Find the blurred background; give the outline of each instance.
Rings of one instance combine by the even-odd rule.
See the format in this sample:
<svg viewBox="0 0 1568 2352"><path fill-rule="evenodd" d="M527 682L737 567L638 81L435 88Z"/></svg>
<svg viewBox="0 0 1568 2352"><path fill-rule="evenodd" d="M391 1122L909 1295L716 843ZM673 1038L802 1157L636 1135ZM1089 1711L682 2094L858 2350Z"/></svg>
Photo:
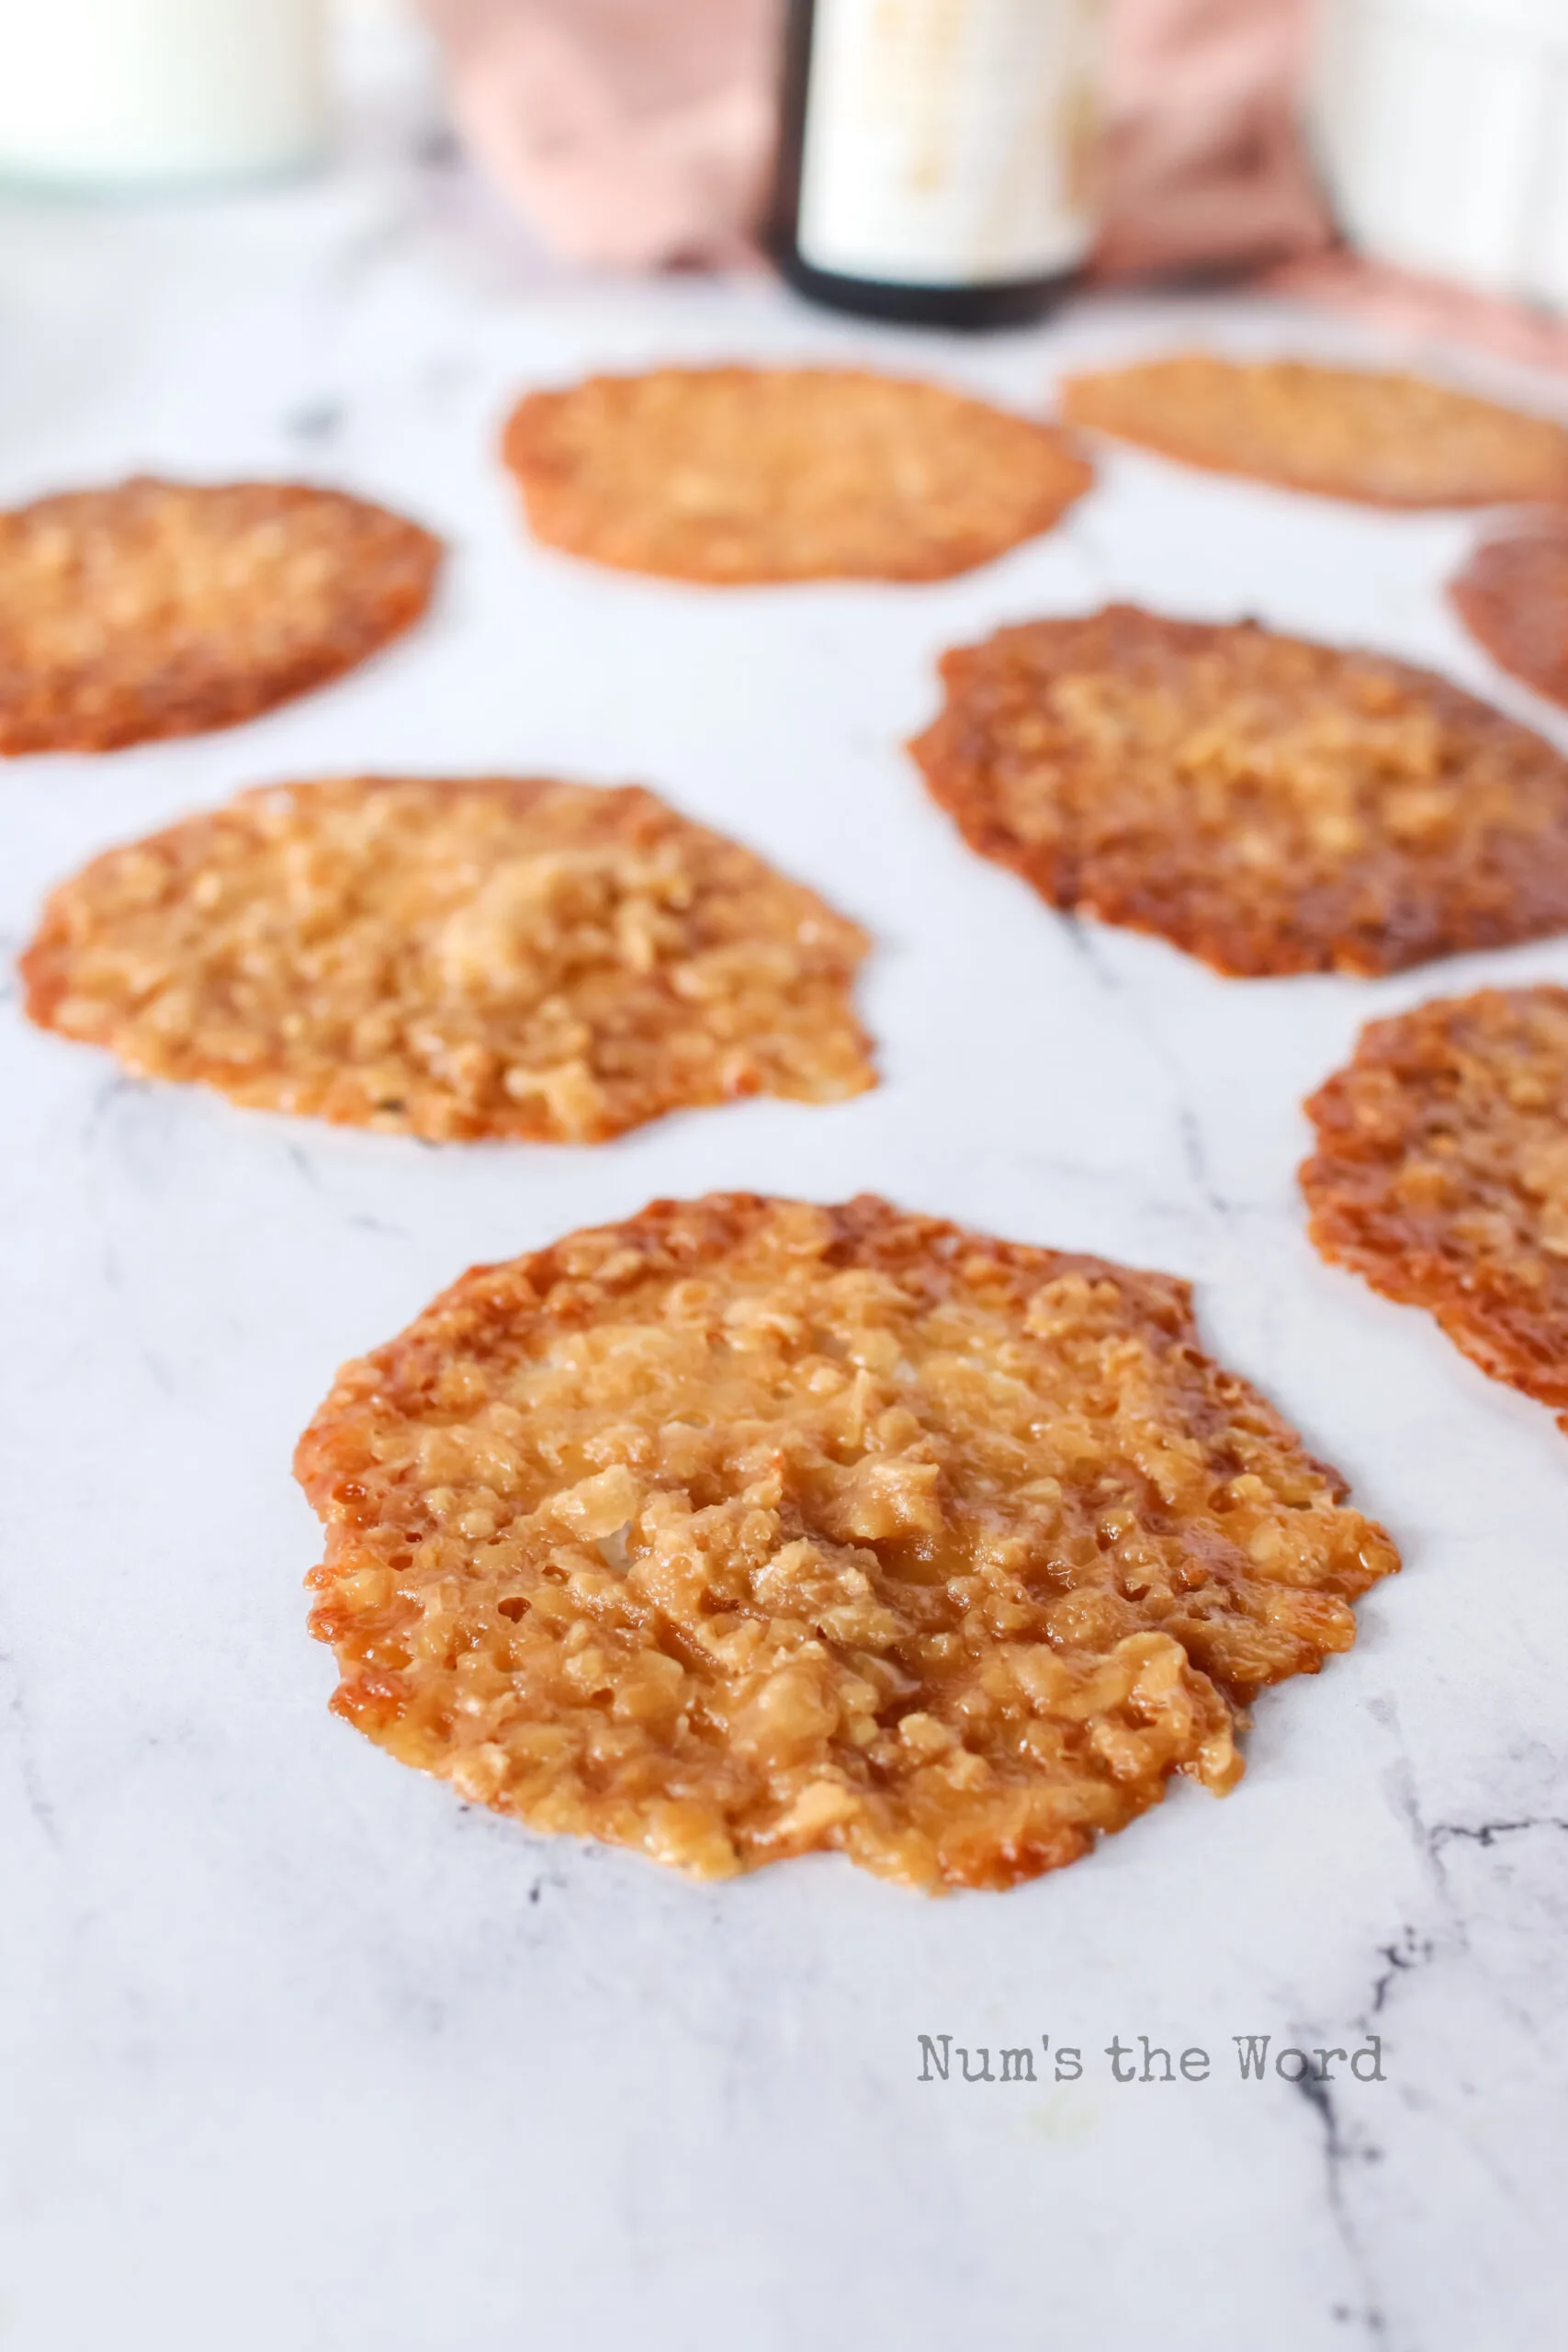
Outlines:
<svg viewBox="0 0 1568 2352"><path fill-rule="evenodd" d="M0 180L104 202L330 169L392 98L429 141L450 139L525 247L578 271L756 268L766 253L807 294L847 307L978 324L1026 313L1086 281L1247 277L1550 364L1568 366L1568 6L1563 0L0 0ZM909 303L909 288L967 292L965 304Z"/></svg>

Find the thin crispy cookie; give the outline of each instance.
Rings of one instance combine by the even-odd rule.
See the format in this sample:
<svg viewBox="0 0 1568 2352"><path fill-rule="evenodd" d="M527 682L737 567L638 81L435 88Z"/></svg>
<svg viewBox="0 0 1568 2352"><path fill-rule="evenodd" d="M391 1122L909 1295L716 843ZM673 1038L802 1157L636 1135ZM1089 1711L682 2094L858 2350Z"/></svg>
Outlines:
<svg viewBox="0 0 1568 2352"><path fill-rule="evenodd" d="M336 492L276 481L204 486L140 477L112 488L61 493L0 515L0 755L62 750L96 751L231 726L352 669L416 620L427 606L442 553L439 540L400 515Z"/></svg>
<svg viewBox="0 0 1568 2352"><path fill-rule="evenodd" d="M1568 500L1568 431L1562 424L1409 375L1347 369L1293 361L1247 364L1198 352L1066 379L1061 406L1067 419L1197 467L1335 497L1390 507L1420 508Z"/></svg>
<svg viewBox="0 0 1568 2352"><path fill-rule="evenodd" d="M1433 674L1387 658L1278 636L1251 623L1219 627L1168 620L1127 605L1089 616L1017 626L942 659L946 707L911 748L934 797L953 815L971 847L1023 875L1051 904L1161 935L1228 974L1384 973L1441 955L1519 942L1568 927L1568 763L1544 741Z"/></svg>
<svg viewBox="0 0 1568 2352"><path fill-rule="evenodd" d="M239 1103L438 1139L491 1137L595 1142L672 1110L764 1092L811 1102L839 1101L875 1083L851 994L866 935L741 846L686 820L649 792L543 781L351 778L265 788L101 857L55 891L21 966L32 1020L112 1051L139 1074L210 1084Z"/></svg>
<svg viewBox="0 0 1568 2352"><path fill-rule="evenodd" d="M1568 707L1568 517L1545 514L1516 523L1511 529L1479 545L1450 586L1449 596L1464 625L1499 666L1551 699Z"/></svg>
<svg viewBox="0 0 1568 2352"><path fill-rule="evenodd" d="M1087 1258L1001 1242L864 1196L839 1208L726 1193L652 1205L638 1216L462 1278L394 1341L346 1368L299 1445L296 1472L328 1531L311 1629L338 1657L337 1711L396 1756L530 1826L623 1844L705 1879L823 1848L918 1888L1004 1888L1067 1862L1158 1801L1173 1770L1223 1793L1241 1773L1233 1734L1249 1696L1353 1644L1352 1600L1399 1565L1393 1546L1259 1395L1199 1351L1187 1284Z"/></svg>
<svg viewBox="0 0 1568 2352"><path fill-rule="evenodd" d="M1092 481L1091 468L1051 428L937 385L851 371L723 368L592 379L566 390L530 393L515 410L504 432L503 458L520 481L529 525L541 540L604 565L677 579L730 584L845 577L919 581L947 577L984 563L1051 526Z"/></svg>
<svg viewBox="0 0 1568 2352"><path fill-rule="evenodd" d="M1568 1430L1568 989L1543 985L1433 1001L1363 1027L1352 1062L1327 1080L1305 1105L1317 1131L1317 1148L1300 1171L1314 1244L1326 1259L1354 1270L1384 1296L1429 1309L1451 1340L1489 1374L1556 1408Z"/></svg>

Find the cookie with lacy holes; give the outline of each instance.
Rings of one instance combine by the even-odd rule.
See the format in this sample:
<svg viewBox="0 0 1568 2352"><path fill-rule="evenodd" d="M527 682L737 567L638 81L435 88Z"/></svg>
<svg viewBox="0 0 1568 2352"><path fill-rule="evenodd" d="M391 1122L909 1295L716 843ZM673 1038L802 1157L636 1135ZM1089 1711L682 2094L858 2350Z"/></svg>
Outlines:
<svg viewBox="0 0 1568 2352"><path fill-rule="evenodd" d="M1226 974L1385 973L1447 954L1513 944L1568 928L1568 761L1540 737L1432 673L1384 656L1280 636L1253 624L1199 625L1116 605L1089 616L1014 626L942 658L945 708L910 748L931 792L976 851L1022 875L1051 905L1161 936Z"/></svg>
<svg viewBox="0 0 1568 2352"><path fill-rule="evenodd" d="M1509 527L1481 542L1448 587L1450 600L1469 632L1501 668L1544 695L1568 707L1568 512L1517 518Z"/></svg>
<svg viewBox="0 0 1568 2352"><path fill-rule="evenodd" d="M1190 353L1067 378L1061 406L1066 419L1197 467L1378 506L1414 508L1568 501L1568 429L1562 424L1411 375L1336 368L1295 360L1243 362L1206 353Z"/></svg>
<svg viewBox="0 0 1568 2352"><path fill-rule="evenodd" d="M1354 1599L1399 1565L1393 1544L1258 1392L1201 1352L1184 1283L1086 1257L1010 1243L863 1197L839 1207L721 1193L672 1203L462 1278L398 1338L344 1370L299 1445L296 1471L327 1531L311 1626L338 1658L337 1711L393 1755L531 1826L608 1840L709 1880L824 1848L917 1889L1005 1888L1071 1861L1158 1802L1173 1771L1224 1793L1240 1775L1237 1722L1255 1693L1351 1646Z"/></svg>
<svg viewBox="0 0 1568 2352"><path fill-rule="evenodd" d="M38 1024L109 1049L138 1075L206 1083L239 1103L438 1140L490 1137L594 1143L670 1112L761 1093L829 1103L876 1082L852 1003L853 975L869 944L862 930L739 843L689 820L648 791L532 779L355 778L267 786L102 856L55 890L21 963L28 1012Z"/></svg>
<svg viewBox="0 0 1568 2352"><path fill-rule="evenodd" d="M1541 985L1435 1001L1364 1027L1350 1064L1332 1076L1305 1104L1318 1140L1301 1173L1313 1240L1325 1258L1351 1270L1389 1298L1427 1308L1454 1342L1489 1374L1554 1408L1568 1430L1568 989Z"/></svg>
<svg viewBox="0 0 1568 2352"><path fill-rule="evenodd" d="M441 560L441 542L407 518L339 492L278 481L203 485L140 477L113 487L61 493L0 514L0 753L102 750L231 726L355 668L417 620L428 605Z"/></svg>
<svg viewBox="0 0 1568 2352"><path fill-rule="evenodd" d="M969 570L1049 529L1092 481L1091 467L1052 427L940 385L848 370L721 368L595 378L563 390L529 393L512 414L503 440L503 458L520 483L528 522L539 539L604 566L718 585L831 579L935 580Z"/></svg>

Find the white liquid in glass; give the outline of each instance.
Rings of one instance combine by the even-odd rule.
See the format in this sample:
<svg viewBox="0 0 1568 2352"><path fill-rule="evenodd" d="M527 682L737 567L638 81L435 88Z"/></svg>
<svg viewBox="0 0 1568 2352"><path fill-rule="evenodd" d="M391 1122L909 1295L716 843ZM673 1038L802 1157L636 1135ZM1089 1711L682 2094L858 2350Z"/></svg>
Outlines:
<svg viewBox="0 0 1568 2352"><path fill-rule="evenodd" d="M325 143L326 114L326 0L0 0L0 175L84 186L141 187L285 171L310 162Z"/></svg>

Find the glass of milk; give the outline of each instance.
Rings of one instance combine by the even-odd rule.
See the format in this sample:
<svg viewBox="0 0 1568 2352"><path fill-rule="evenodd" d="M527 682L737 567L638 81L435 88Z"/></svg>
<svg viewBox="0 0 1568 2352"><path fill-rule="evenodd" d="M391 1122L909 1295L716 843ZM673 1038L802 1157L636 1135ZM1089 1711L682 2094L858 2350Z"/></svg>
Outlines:
<svg viewBox="0 0 1568 2352"><path fill-rule="evenodd" d="M327 0L0 0L0 177L84 188L134 189L285 173L311 164L324 149L327 123Z"/></svg>
<svg viewBox="0 0 1568 2352"><path fill-rule="evenodd" d="M1313 94L1315 147L1342 225L1357 246L1371 256L1413 272L1447 277L1483 293L1522 298L1568 313L1568 0L1319 0Z"/></svg>

